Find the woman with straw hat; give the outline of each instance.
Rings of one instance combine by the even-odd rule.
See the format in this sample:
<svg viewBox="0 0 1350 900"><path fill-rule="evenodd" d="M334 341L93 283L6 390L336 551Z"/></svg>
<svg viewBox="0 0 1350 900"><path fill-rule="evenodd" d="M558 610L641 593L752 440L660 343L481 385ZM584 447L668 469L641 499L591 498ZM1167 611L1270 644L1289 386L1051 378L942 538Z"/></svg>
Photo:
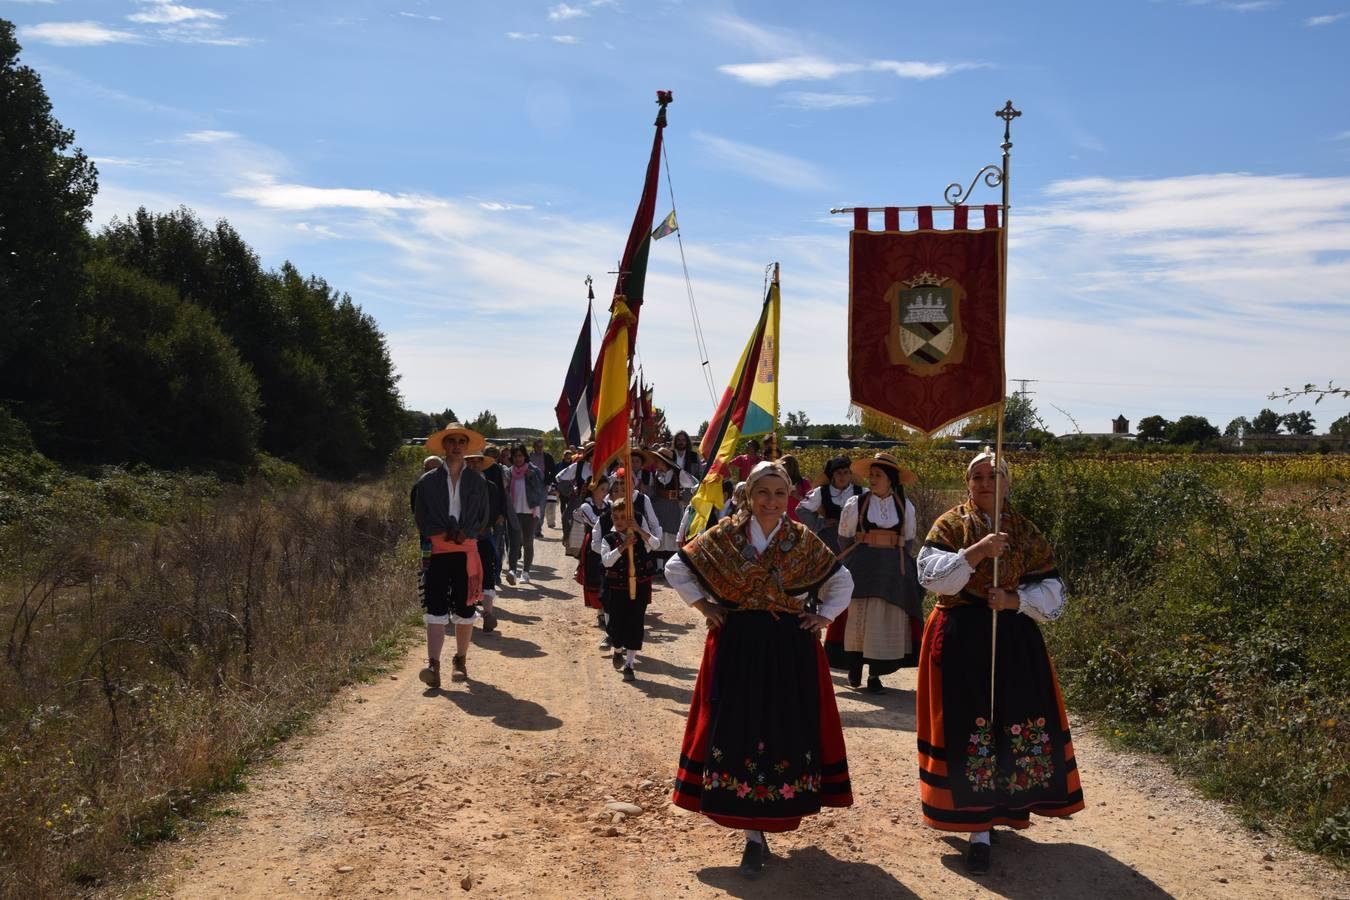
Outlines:
<svg viewBox="0 0 1350 900"><path fill-rule="evenodd" d="M706 616L709 630L683 740L674 797L675 805L704 814L722 826L747 831L740 870L751 877L761 872L768 853L764 833L796 830L802 819L826 806L844 807L853 804L845 748L832 682L817 634L847 605L853 581L828 547L806 527L785 517L790 485L785 472L776 463L762 462L748 476L744 501L733 514L695 536L666 566L666 579L682 598Z"/></svg>
<svg viewBox="0 0 1350 900"><path fill-rule="evenodd" d="M868 669L867 691L874 693L884 692L881 677L903 667L916 665L922 608L922 596L912 555L915 532L915 510L905 497L904 486L914 484L916 477L889 453L881 452L855 461L851 467L854 474L867 480L869 490L848 500L841 513L837 531L844 550L840 557L853 575L854 587L844 637L844 649L847 654L849 685L860 688L864 663Z"/></svg>
<svg viewBox="0 0 1350 900"><path fill-rule="evenodd" d="M967 864L971 872L982 875L989 867L991 830L995 825L1027 828L1030 813L1061 818L1085 808L1067 717L1054 670L1038 625L1058 619L1064 607L1064 585L1058 574L1053 551L1037 527L1003 500L998 532L993 527L996 506L995 464L1005 486L1009 483L1006 463L987 450L973 458L967 469L968 499L939 517L930 530L918 560L920 582L939 597L924 633L918 679L917 722L922 810L925 823L936 829L971 833ZM990 661L995 615L997 619L997 653L991 680Z"/></svg>
<svg viewBox="0 0 1350 900"><path fill-rule="evenodd" d="M466 658L483 582L482 560L477 543L489 520L489 500L487 484L482 475L466 464L465 455L481 453L487 443L482 435L455 422L427 438L426 448L445 454L445 464L428 470L420 477L413 497L414 515L421 538L430 543L431 555L424 560L422 573L424 616L427 633L428 665L420 673L421 680L433 689L441 687L440 658L447 624L455 624L456 653L453 658L453 679L467 680Z"/></svg>

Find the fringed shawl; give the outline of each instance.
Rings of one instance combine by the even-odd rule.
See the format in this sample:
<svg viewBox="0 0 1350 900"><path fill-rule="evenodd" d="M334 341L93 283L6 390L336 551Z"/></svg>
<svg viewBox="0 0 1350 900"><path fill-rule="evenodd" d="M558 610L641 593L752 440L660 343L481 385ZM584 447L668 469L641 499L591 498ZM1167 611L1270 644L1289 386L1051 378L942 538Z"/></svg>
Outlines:
<svg viewBox="0 0 1350 900"><path fill-rule="evenodd" d="M738 515L724 519L700 534L678 552L707 592L721 604L742 610L765 610L795 614L805 611L806 601L794 594L813 595L840 565L834 554L824 542L802 524L785 518L773 539L761 554L756 553L748 535L749 518Z"/></svg>
<svg viewBox="0 0 1350 900"><path fill-rule="evenodd" d="M1059 577L1052 548L1035 524L1005 503L1000 522L1000 529L1008 535L1009 545L1007 552L1000 558L999 586L1012 592L1020 585ZM971 547L992 531L992 522L968 499L940 516L929 532L925 545L949 552ZM988 590L993 583L993 558L980 561L964 588L955 596L938 595L938 607L945 608L970 605L987 605Z"/></svg>

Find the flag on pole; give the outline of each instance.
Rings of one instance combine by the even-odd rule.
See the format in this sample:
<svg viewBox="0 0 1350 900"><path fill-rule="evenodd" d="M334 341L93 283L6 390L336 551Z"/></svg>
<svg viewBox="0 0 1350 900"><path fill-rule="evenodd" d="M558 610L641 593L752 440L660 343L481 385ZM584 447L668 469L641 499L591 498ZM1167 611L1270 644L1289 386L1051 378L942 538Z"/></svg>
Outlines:
<svg viewBox="0 0 1350 900"><path fill-rule="evenodd" d="M621 455L628 440L630 405L629 371L631 327L634 319L623 296L615 296L610 320L596 363L598 379L595 403L595 444L592 457L592 470L596 477L602 477L610 462Z"/></svg>
<svg viewBox="0 0 1350 900"><path fill-rule="evenodd" d="M919 208L919 231L898 230L899 210L885 209L886 231L870 231L866 209L855 210L855 226L850 236L849 369L851 400L856 408L929 434L981 410L997 407L1003 400L1003 323L998 206L986 206L982 228L968 229L969 209L957 206L951 231L932 228L932 208Z"/></svg>
<svg viewBox="0 0 1350 900"><path fill-rule="evenodd" d="M670 91L657 91L659 110L655 125L656 129L641 196L618 272L610 322L597 357L592 378L593 421L596 426L596 445L592 461L593 471L600 474L612 459L621 453L629 428L629 406L628 383L631 372L631 358L637 335L638 316L642 302L658 184L663 130L666 125L666 106L673 100ZM622 338L624 352L618 353L612 343ZM615 421L621 414L622 422Z"/></svg>
<svg viewBox="0 0 1350 900"><path fill-rule="evenodd" d="M691 503L695 511L685 534L691 538L706 527L711 513L722 508L726 500L722 485L730 460L734 457L737 443L741 439L771 432L776 428L777 416L778 332L781 306L777 264L758 322L740 358L717 409L704 434L700 448L701 455L709 461L709 468Z"/></svg>
<svg viewBox="0 0 1350 900"><path fill-rule="evenodd" d="M578 447L592 439L592 428L590 395L592 371L591 360L591 329L593 290L588 287L588 307L555 411L560 430L568 446Z"/></svg>
<svg viewBox="0 0 1350 900"><path fill-rule="evenodd" d="M658 240L671 234L678 230L675 211L673 209L662 221L653 232L651 236L653 240Z"/></svg>

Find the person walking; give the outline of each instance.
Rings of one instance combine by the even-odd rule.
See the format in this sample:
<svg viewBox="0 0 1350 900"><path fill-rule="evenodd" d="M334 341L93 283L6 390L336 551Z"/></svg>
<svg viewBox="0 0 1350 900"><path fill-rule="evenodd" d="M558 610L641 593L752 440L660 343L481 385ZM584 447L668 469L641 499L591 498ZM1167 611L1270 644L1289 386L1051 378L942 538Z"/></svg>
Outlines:
<svg viewBox="0 0 1350 900"><path fill-rule="evenodd" d="M612 651L614 667L621 671L624 682L635 681L634 664L637 652L643 648L645 632L645 612L651 601L653 579L658 569L657 559L651 552L660 546L660 536L649 533L636 522L627 499L621 496L615 499L601 515L595 530L600 540L592 542L604 567L605 601L607 615L606 632ZM630 548L635 590L629 590Z"/></svg>
<svg viewBox="0 0 1350 900"><path fill-rule="evenodd" d="M916 704L920 796L924 823L938 830L970 833L966 866L974 875L988 872L993 827L1028 828L1031 814L1063 818L1084 809L1084 797L1061 691L1039 627L1060 618L1066 598L1052 548L1036 526L1004 499L998 531L994 529L996 465L1006 486L1010 484L1006 462L987 450L972 459L966 470L967 499L938 518L929 532L918 559L920 584L939 597L925 629L920 655ZM991 674L991 647L997 617L996 655Z"/></svg>
<svg viewBox="0 0 1350 900"><path fill-rule="evenodd" d="M916 529L914 507L904 495L904 486L913 484L916 477L889 453L879 452L868 458L856 460L852 466L854 474L868 478L869 490L845 503L837 529L843 550L840 557L853 575L854 589L844 636L844 649L847 655L849 685L860 688L864 663L868 670L867 691L882 694L881 676L918 664L917 649L922 611L922 594L912 553Z"/></svg>
<svg viewBox="0 0 1350 900"><path fill-rule="evenodd" d="M515 584L517 579L526 584L530 583L529 571L533 564L536 527L546 496L542 471L530 463L526 448L522 445L516 445L511 450L512 467L507 470L508 483L507 498L508 509L515 519L517 527L511 531L512 542L509 553L508 583Z"/></svg>
<svg viewBox="0 0 1350 900"><path fill-rule="evenodd" d="M846 606L853 591L852 577L826 545L806 527L785 517L790 482L780 466L765 461L751 470L738 511L693 538L665 566L666 579L683 600L705 615L709 630L685 730L673 800L680 808L704 814L722 826L746 831L740 869L750 878L759 875L769 854L765 832L795 831L802 819L826 806L843 807L853 805L846 750L832 682L817 634Z"/></svg>
<svg viewBox="0 0 1350 900"><path fill-rule="evenodd" d="M497 523L504 521L506 506L505 493L499 480L487 474L494 460L484 453L468 454L465 459L483 476L488 489L489 505L488 523L478 541L483 562L483 585L481 609L484 633L492 633L496 631L498 620L495 614L495 600L497 587L500 582L502 545L498 541Z"/></svg>
<svg viewBox="0 0 1350 900"><path fill-rule="evenodd" d="M543 537L542 531L545 519L544 512L549 512L549 527L556 527L552 519L553 506L548 503L548 493L552 491L557 471L554 459L544 448L544 442L542 438L536 438L533 443L533 448L529 456L530 463L541 472L546 494L545 500L541 505L540 514L536 516L536 528L535 535L538 539Z"/></svg>
<svg viewBox="0 0 1350 900"><path fill-rule="evenodd" d="M482 435L455 422L428 437L426 447L444 452L445 464L422 473L413 496L414 514L420 537L430 543L431 554L425 562L423 572L423 605L427 638L428 664L418 675L432 689L441 687L440 660L447 625L454 624L456 651L452 663L454 680L467 680L467 657L477 604L481 597L483 573L478 539L488 521L489 507L488 490L484 477L466 464L465 454L481 452L486 442Z"/></svg>

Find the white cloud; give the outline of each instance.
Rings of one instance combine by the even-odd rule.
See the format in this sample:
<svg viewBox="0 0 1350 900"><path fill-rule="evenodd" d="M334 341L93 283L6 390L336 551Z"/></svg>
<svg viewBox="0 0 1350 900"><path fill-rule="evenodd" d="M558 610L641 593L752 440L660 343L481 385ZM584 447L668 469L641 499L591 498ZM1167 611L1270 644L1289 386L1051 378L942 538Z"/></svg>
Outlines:
<svg viewBox="0 0 1350 900"><path fill-rule="evenodd" d="M438 22L442 21L442 17L437 15L425 15L412 12L400 11L399 14L402 17L421 20L434 21Z"/></svg>
<svg viewBox="0 0 1350 900"><path fill-rule="evenodd" d="M548 17L551 21L559 21L581 17L590 15L585 9L571 6L566 3L560 3L549 10Z"/></svg>
<svg viewBox="0 0 1350 900"><path fill-rule="evenodd" d="M229 196L248 200L267 208L293 211L343 208L378 211L429 209L444 205L442 201L431 198L407 194L391 194L377 190L342 188L323 188L297 184L279 183L269 176L255 176L255 183L249 186L236 188L228 192Z"/></svg>
<svg viewBox="0 0 1350 900"><path fill-rule="evenodd" d="M760 25L730 13L718 13L709 18L708 25L717 35L761 55L773 57L798 56L807 53L804 43L786 29L775 29Z"/></svg>
<svg viewBox="0 0 1350 900"><path fill-rule="evenodd" d="M236 139L240 136L235 132L220 130L202 130L185 133L180 140L189 143L214 143Z"/></svg>
<svg viewBox="0 0 1350 900"><path fill-rule="evenodd" d="M226 19L223 14L209 9L188 7L167 2L152 2L144 12L132 14L127 17L130 21L151 24L174 24L207 20L216 21Z"/></svg>
<svg viewBox="0 0 1350 900"><path fill-rule="evenodd" d="M694 132L693 136L706 152L725 167L749 177L781 187L804 190L818 189L827 186L827 180L821 170L810 162L774 151L700 132Z"/></svg>
<svg viewBox="0 0 1350 900"><path fill-rule="evenodd" d="M505 203L498 201L479 201L478 205L481 209L494 212L499 211L526 210L533 210L535 206L528 204L519 204Z"/></svg>
<svg viewBox="0 0 1350 900"><path fill-rule="evenodd" d="M963 71L988 67L985 63L957 63L909 61L875 61L868 66L871 70L888 72L902 78L922 80L941 77Z"/></svg>
<svg viewBox="0 0 1350 900"><path fill-rule="evenodd" d="M756 86L771 87L786 81L805 80L829 80L841 75L862 71L863 66L855 63L835 63L818 57L808 56L799 56L768 62L725 65L719 66L719 71Z"/></svg>
<svg viewBox="0 0 1350 900"><path fill-rule="evenodd" d="M816 92L791 92L782 95L783 105L809 110L821 110L865 106L876 102L876 98L865 94Z"/></svg>
<svg viewBox="0 0 1350 900"><path fill-rule="evenodd" d="M840 76L867 71L887 72L902 78L922 80L946 76L957 72L986 67L983 63L959 63L883 60L876 60L865 63L847 63L835 62L818 56L804 55L765 62L719 66L719 71L756 86L771 87L787 81L831 80Z"/></svg>
<svg viewBox="0 0 1350 900"><path fill-rule="evenodd" d="M91 46L115 43L134 43L142 40L136 33L109 28L95 21L77 21L73 22L52 22L20 27L18 36L25 41L46 43L58 46Z"/></svg>
<svg viewBox="0 0 1350 900"><path fill-rule="evenodd" d="M551 36L551 40L558 43L571 45L579 43L580 39L573 35L555 35Z"/></svg>
<svg viewBox="0 0 1350 900"><path fill-rule="evenodd" d="M1332 24L1350 17L1350 12L1342 12L1340 13L1314 16L1305 19L1305 25L1309 27L1319 27Z"/></svg>
<svg viewBox="0 0 1350 900"><path fill-rule="evenodd" d="M505 33L509 39L516 40L533 40L538 39L541 35L538 33L527 33L515 31L510 31Z"/></svg>

